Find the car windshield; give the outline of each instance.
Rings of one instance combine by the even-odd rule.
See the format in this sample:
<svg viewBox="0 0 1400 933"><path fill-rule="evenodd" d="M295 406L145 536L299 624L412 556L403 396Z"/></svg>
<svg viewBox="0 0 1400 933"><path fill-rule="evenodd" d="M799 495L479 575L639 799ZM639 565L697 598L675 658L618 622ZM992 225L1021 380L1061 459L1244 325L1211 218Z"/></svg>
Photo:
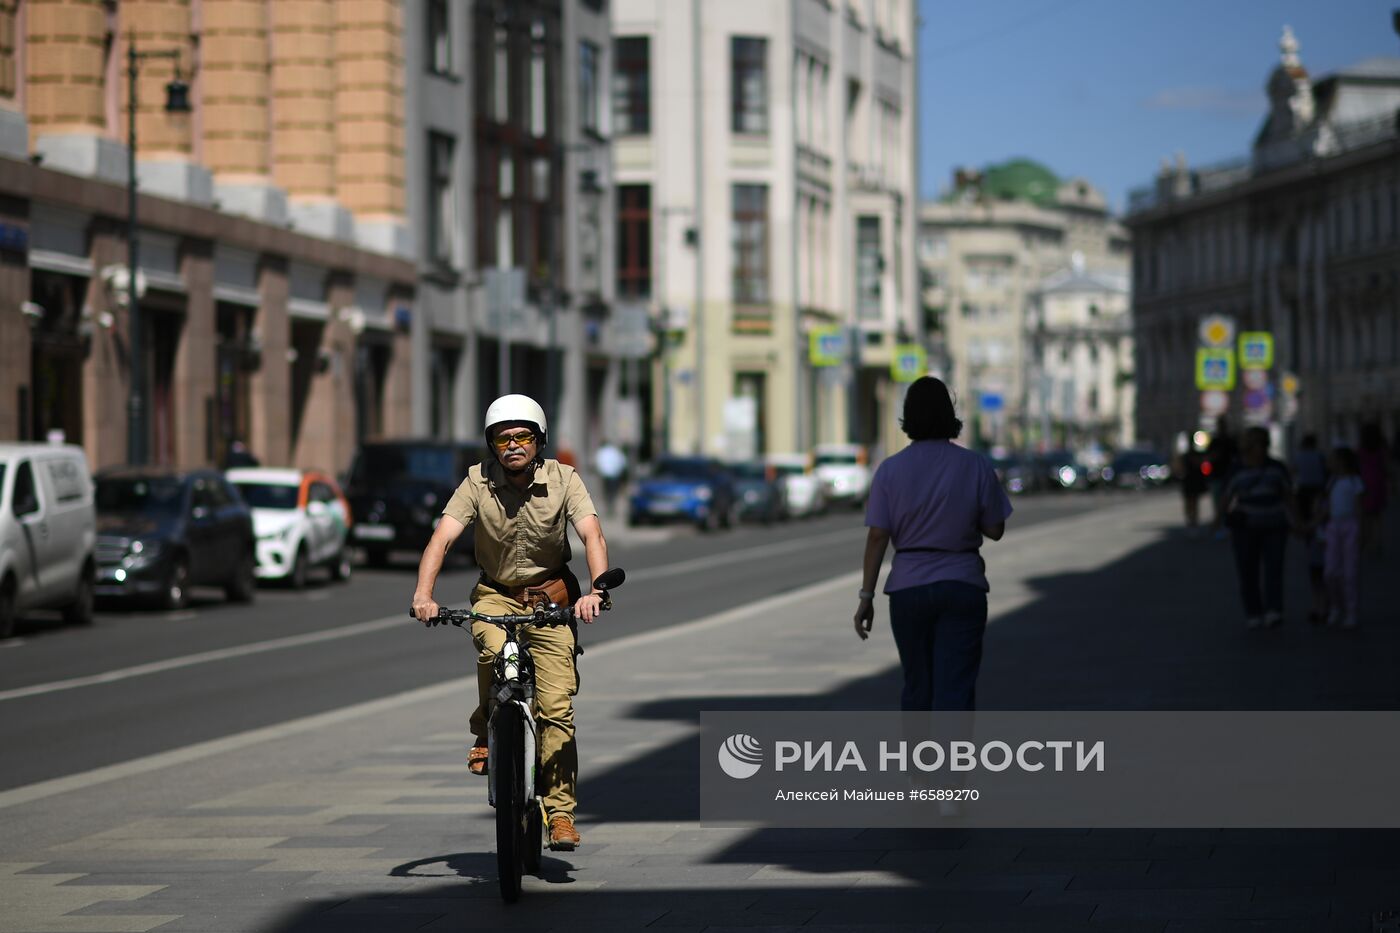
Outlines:
<svg viewBox="0 0 1400 933"><path fill-rule="evenodd" d="M802 475L806 472L804 466L800 464L775 464L774 468L778 474L787 476L794 475Z"/></svg>
<svg viewBox="0 0 1400 933"><path fill-rule="evenodd" d="M857 455L853 452L849 453L843 452L839 453L831 452L826 453L820 453L815 456L815 465L819 466L826 465L856 465L858 461Z"/></svg>
<svg viewBox="0 0 1400 933"><path fill-rule="evenodd" d="M659 462L656 467L654 473L658 477L689 479L708 479L711 471L708 464L702 460L665 460Z"/></svg>
<svg viewBox="0 0 1400 933"><path fill-rule="evenodd" d="M180 512L183 500L183 483L175 477L116 477L97 480L95 494L95 504L98 512L113 514L147 514L151 513L172 514Z"/></svg>
<svg viewBox="0 0 1400 933"><path fill-rule="evenodd" d="M767 478L767 467L762 463L745 462L730 465L730 470L737 478L747 480L762 480Z"/></svg>
<svg viewBox="0 0 1400 933"><path fill-rule="evenodd" d="M248 482L240 482L235 484L243 498L251 508L289 510L297 508L299 488L292 485Z"/></svg>
<svg viewBox="0 0 1400 933"><path fill-rule="evenodd" d="M364 447L357 459L352 485L360 487L387 485L398 482L420 480L443 482L459 481L456 453L453 448L445 446L409 446L387 445Z"/></svg>

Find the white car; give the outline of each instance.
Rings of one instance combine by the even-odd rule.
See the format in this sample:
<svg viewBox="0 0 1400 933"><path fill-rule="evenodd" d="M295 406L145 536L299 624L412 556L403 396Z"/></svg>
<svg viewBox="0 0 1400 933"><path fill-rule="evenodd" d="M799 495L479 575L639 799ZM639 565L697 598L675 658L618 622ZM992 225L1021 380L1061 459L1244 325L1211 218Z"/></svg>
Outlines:
<svg viewBox="0 0 1400 933"><path fill-rule="evenodd" d="M0 638L10 637L20 616L33 609L59 609L69 623L86 624L92 622L95 580L95 522L94 489L83 449L75 445L0 443Z"/></svg>
<svg viewBox="0 0 1400 933"><path fill-rule="evenodd" d="M810 468L809 458L801 453L769 454L767 461L777 472L783 493L786 514L792 517L800 517L823 513L826 507L826 498L820 481Z"/></svg>
<svg viewBox="0 0 1400 933"><path fill-rule="evenodd" d="M324 473L288 468L251 467L230 469L225 474L251 508L256 540L257 574L260 580L283 580L294 588L303 588L311 568L322 566L329 568L332 579L343 580L350 578L351 570L346 544L350 523L350 512L347 502L333 479Z"/></svg>
<svg viewBox="0 0 1400 933"><path fill-rule="evenodd" d="M871 483L872 473L864 446L853 444L825 444L815 446L813 460L815 473L821 482L828 501L846 503L859 507L863 505L868 495Z"/></svg>

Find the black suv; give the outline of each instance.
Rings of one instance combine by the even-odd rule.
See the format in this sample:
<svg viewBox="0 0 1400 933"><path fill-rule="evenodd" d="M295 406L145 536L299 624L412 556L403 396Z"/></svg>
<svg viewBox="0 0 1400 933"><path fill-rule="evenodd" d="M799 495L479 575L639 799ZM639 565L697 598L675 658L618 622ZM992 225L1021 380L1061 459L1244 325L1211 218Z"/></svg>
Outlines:
<svg viewBox="0 0 1400 933"><path fill-rule="evenodd" d="M105 471L95 477L97 586L94 594L103 597L134 597L150 599L166 610L185 607L191 585L221 586L231 602L251 602L255 592L255 537L250 511L235 488L216 470L181 471L158 468L124 468Z"/></svg>
<svg viewBox="0 0 1400 933"><path fill-rule="evenodd" d="M351 532L355 544L364 548L367 562L373 566L387 566L391 549L422 551L432 535L443 507L474 465L488 458L486 445L434 440L402 440L365 443L357 452L345 486L353 517ZM470 555L472 550L470 536L462 536L453 552Z"/></svg>

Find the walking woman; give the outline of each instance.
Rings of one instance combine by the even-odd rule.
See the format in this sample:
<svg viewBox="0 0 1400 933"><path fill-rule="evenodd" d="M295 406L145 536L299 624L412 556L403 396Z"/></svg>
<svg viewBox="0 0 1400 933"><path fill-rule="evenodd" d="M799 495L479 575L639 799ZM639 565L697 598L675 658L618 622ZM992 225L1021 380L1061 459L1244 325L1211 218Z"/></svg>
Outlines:
<svg viewBox="0 0 1400 933"><path fill-rule="evenodd" d="M866 640L873 625L875 590L886 549L892 540L896 551L885 591L889 597L891 627L903 670L902 710L973 710L987 614L988 583L980 550L984 537L999 541L1012 508L987 458L951 443L962 430L945 383L925 376L909 386L901 425L913 443L879 465L866 505L868 533L863 565L864 578L854 619L857 636Z"/></svg>
<svg viewBox="0 0 1400 933"><path fill-rule="evenodd" d="M1242 464L1230 479L1225 491L1226 510L1225 523L1231 532L1247 628L1276 627L1283 619L1283 573L1285 552L1290 528L1299 526L1289 473L1285 465L1269 456L1270 433L1262 427L1251 427L1246 431L1242 447ZM1263 585L1261 590L1261 564Z"/></svg>

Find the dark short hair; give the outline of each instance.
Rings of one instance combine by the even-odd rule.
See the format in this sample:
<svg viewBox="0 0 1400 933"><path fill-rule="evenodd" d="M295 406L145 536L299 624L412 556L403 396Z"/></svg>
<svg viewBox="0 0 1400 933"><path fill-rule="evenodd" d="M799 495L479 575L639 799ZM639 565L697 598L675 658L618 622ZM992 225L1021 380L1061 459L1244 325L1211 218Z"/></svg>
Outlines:
<svg viewBox="0 0 1400 933"><path fill-rule="evenodd" d="M1315 449L1318 445L1316 434L1310 433L1302 437L1301 446L1304 449Z"/></svg>
<svg viewBox="0 0 1400 933"><path fill-rule="evenodd" d="M1347 473L1356 474L1360 472L1360 461L1358 453L1353 448L1345 446L1339 446L1333 452L1334 457Z"/></svg>
<svg viewBox="0 0 1400 933"><path fill-rule="evenodd" d="M944 382L932 376L923 376L910 385L905 398L901 426L908 437L915 441L931 439L954 439L961 433L962 421L956 417L952 400L948 388Z"/></svg>

